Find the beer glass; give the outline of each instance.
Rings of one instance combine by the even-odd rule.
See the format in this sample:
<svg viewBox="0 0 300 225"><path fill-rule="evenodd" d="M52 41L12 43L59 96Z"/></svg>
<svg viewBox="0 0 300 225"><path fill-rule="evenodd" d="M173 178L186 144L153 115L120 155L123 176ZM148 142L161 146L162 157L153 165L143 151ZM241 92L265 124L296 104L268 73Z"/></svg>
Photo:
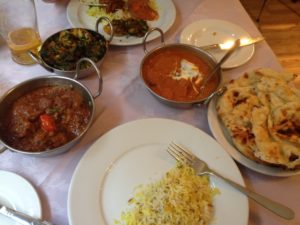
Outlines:
<svg viewBox="0 0 300 225"><path fill-rule="evenodd" d="M12 59L17 63L26 65L35 63L28 53L28 51L36 52L41 45L41 41L38 29L36 11L34 0L0 0L0 32L1 36L5 39L8 46L11 52Z"/></svg>

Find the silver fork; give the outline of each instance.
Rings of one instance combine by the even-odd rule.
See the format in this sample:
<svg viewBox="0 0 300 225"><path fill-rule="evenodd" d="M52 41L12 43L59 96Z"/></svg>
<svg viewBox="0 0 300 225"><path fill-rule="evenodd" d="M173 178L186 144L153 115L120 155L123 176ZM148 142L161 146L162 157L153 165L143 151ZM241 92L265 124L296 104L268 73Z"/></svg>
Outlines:
<svg viewBox="0 0 300 225"><path fill-rule="evenodd" d="M245 194L250 198L271 211L281 217L289 220L294 218L294 212L287 207L279 203L269 199L246 188L226 178L215 171L209 168L207 164L203 161L187 150L183 147L173 142L168 146L167 151L171 156L175 158L178 162L186 164L190 166L195 169L195 170L198 175L202 175L206 174L218 176L228 183L241 192Z"/></svg>

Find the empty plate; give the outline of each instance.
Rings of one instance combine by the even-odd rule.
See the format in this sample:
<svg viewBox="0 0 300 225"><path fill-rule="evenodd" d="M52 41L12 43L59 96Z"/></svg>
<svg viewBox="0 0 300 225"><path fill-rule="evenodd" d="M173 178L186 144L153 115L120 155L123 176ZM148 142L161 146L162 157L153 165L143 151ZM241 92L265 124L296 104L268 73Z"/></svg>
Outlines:
<svg viewBox="0 0 300 225"><path fill-rule="evenodd" d="M0 204L21 212L27 214L36 218L41 218L42 211L39 197L36 191L32 185L26 180L22 177L14 173L6 171L0 170ZM20 224L5 216L0 214L0 224L11 225L18 225Z"/></svg>
<svg viewBox="0 0 300 225"><path fill-rule="evenodd" d="M186 44L194 45L199 47L214 44L223 43L227 41L238 39L247 38L251 38L249 34L245 30L239 26L230 22L222 20L210 19L196 21L190 24L183 30L180 36L180 42ZM254 44L249 46L245 46L238 49L233 54L222 66L223 69L227 69L234 68L240 66L250 60L254 53ZM218 61L223 57L226 51L217 49L209 50L209 51L216 59Z"/></svg>

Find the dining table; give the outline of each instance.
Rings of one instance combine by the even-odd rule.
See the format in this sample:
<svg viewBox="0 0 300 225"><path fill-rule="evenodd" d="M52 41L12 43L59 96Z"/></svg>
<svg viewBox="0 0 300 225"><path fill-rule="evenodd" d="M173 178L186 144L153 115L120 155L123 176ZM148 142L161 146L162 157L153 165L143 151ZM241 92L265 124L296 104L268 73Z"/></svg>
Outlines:
<svg viewBox="0 0 300 225"><path fill-rule="evenodd" d="M43 219L50 221L57 225L68 225L68 193L72 176L79 161L97 139L113 128L130 121L146 118L165 118L180 121L194 126L213 137L207 118L208 109L206 105L192 107L183 109L169 106L159 101L152 95L147 90L140 76L140 65L145 53L141 44L129 46L122 46L110 45L100 69L103 79L103 90L100 96L95 99L96 107L94 121L84 137L68 151L62 154L49 157L33 157L7 150L0 154L0 170L10 171L18 174L25 178L33 185L41 199ZM249 200L249 225L300 225L300 175L281 177L267 175L256 172L236 162L244 180L245 184L248 188L283 204L294 210L296 216L291 220L284 220L253 201ZM262 35L255 23L238 0L173 0L176 10L176 18L172 26L165 34L165 43L178 43L181 33L186 26L195 21L205 19L216 19L229 21L241 27L254 37ZM4 41L0 39L0 96L19 83L28 79L52 74L38 64L30 65L19 65L12 60L9 49ZM51 3L35 0L39 31L42 40L63 29L72 27L67 18L67 12L68 0L58 0ZM265 67L280 71L284 70L266 40L254 46L255 50L253 57L247 62L235 68L222 70L223 81L227 82L255 69ZM92 75L79 80L80 82L89 88L94 93L97 89L97 76ZM147 43L147 48L152 49L160 45L160 37Z"/></svg>

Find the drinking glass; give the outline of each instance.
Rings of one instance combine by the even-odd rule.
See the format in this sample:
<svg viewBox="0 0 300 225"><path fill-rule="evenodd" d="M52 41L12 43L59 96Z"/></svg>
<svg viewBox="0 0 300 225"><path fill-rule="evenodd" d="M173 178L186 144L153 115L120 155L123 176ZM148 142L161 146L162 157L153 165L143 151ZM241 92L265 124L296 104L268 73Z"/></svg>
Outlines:
<svg viewBox="0 0 300 225"><path fill-rule="evenodd" d="M8 46L11 52L12 59L17 63L26 65L35 63L28 53L28 51L32 51L36 53L41 45L41 39L38 30L36 11L34 0L0 0L0 32L1 36L5 39Z"/></svg>

